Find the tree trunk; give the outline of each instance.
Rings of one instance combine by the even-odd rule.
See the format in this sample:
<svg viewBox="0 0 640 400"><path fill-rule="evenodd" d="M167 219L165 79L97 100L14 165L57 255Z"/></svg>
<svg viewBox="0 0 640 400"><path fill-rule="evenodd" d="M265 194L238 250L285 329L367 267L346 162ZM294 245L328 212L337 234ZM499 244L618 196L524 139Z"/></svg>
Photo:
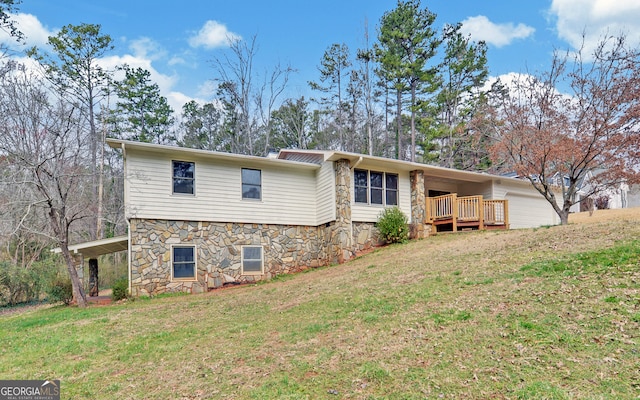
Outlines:
<svg viewBox="0 0 640 400"><path fill-rule="evenodd" d="M416 87L417 83L413 81L411 88L411 162L415 162L415 152L416 148L415 137L415 114L416 92Z"/></svg>
<svg viewBox="0 0 640 400"><path fill-rule="evenodd" d="M397 143L396 146L396 159L400 160L401 143L402 123L401 119L402 111L402 102L401 104L402 93L401 89L397 89L397 112L396 119L397 123L396 138Z"/></svg>
<svg viewBox="0 0 640 400"><path fill-rule="evenodd" d="M87 303L86 296L78 275L74 261L69 251L68 247L65 243L60 246L67 268L68 273L72 283L72 288L73 296L76 301L77 306L82 308L87 307Z"/></svg>

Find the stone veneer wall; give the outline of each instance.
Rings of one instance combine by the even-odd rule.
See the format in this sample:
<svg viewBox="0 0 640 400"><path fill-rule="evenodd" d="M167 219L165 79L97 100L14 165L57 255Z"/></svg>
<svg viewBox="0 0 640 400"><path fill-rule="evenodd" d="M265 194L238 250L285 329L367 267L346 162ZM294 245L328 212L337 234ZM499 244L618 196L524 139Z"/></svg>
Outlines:
<svg viewBox="0 0 640 400"><path fill-rule="evenodd" d="M148 295L179 291L195 293L203 292L230 282L251 282L262 279L268 279L278 274L294 272L305 268L329 264L329 256L325 242L325 227L287 226L260 224L243 224L131 219L131 283L133 296ZM197 280L191 281L171 281L171 247L173 245L196 245L196 258ZM264 267L264 275L241 275L241 249L243 245L263 245Z"/></svg>
<svg viewBox="0 0 640 400"><path fill-rule="evenodd" d="M331 261L341 263L347 261L352 258L354 254L352 233L351 208L351 173L349 160L342 159L335 162L336 180L336 221L331 225L330 236L330 247Z"/></svg>
<svg viewBox="0 0 640 400"><path fill-rule="evenodd" d="M410 239L418 239L426 237L431 233L431 224L425 224L426 214L426 203L424 177L424 172L421 170L415 170L410 172L411 202L411 214L410 235Z"/></svg>
<svg viewBox="0 0 640 400"><path fill-rule="evenodd" d="M384 242L379 237L379 232L374 223L366 222L353 222L353 236L354 250L357 252L365 251L384 244Z"/></svg>

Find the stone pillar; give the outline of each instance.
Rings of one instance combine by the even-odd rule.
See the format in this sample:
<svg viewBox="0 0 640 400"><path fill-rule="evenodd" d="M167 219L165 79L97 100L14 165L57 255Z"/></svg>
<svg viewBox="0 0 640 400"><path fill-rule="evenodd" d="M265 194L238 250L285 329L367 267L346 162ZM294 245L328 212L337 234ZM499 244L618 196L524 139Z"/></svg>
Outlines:
<svg viewBox="0 0 640 400"><path fill-rule="evenodd" d="M335 162L336 176L336 221L331 230L330 253L331 261L341 263L350 259L354 255L352 232L351 209L351 194L350 190L351 184L351 173L349 160L342 159Z"/></svg>
<svg viewBox="0 0 640 400"><path fill-rule="evenodd" d="M89 261L89 296L93 297L98 296L99 292L98 269L98 260L92 257Z"/></svg>
<svg viewBox="0 0 640 400"><path fill-rule="evenodd" d="M84 289L85 286L84 283L84 258L80 255L74 254L73 257L74 262L76 269L78 277Z"/></svg>
<svg viewBox="0 0 640 400"><path fill-rule="evenodd" d="M425 224L426 212L424 174L423 170L415 170L410 172L411 198L411 213L410 236L413 239L417 239L427 237L430 231Z"/></svg>

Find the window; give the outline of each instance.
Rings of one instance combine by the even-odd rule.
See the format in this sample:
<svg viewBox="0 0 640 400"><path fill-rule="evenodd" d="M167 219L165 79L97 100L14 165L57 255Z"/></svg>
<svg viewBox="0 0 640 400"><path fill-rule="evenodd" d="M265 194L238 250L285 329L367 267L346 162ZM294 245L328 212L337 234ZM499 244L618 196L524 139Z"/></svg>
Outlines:
<svg viewBox="0 0 640 400"><path fill-rule="evenodd" d="M363 203L368 204L368 171L364 170L355 170L354 173L355 202L359 203Z"/></svg>
<svg viewBox="0 0 640 400"><path fill-rule="evenodd" d="M243 274L262 274L263 266L263 250L262 246L242 246L242 266Z"/></svg>
<svg viewBox="0 0 640 400"><path fill-rule="evenodd" d="M194 194L194 176L195 164L192 162L176 161L172 161L173 177L173 193L186 194Z"/></svg>
<svg viewBox="0 0 640 400"><path fill-rule="evenodd" d="M174 246L172 249L172 261L173 279L184 280L192 280L196 279L195 246Z"/></svg>
<svg viewBox="0 0 640 400"><path fill-rule="evenodd" d="M371 171L370 174L370 182L371 204L383 204L383 173L379 172L375 172Z"/></svg>
<svg viewBox="0 0 640 400"><path fill-rule="evenodd" d="M241 171L242 177L242 199L261 199L261 170L243 168Z"/></svg>
<svg viewBox="0 0 640 400"><path fill-rule="evenodd" d="M356 203L373 204L392 206L398 205L398 174L393 174L373 171L361 170L356 169L354 172L354 199Z"/></svg>
<svg viewBox="0 0 640 400"><path fill-rule="evenodd" d="M389 206L398 206L398 175L394 174L388 174L387 172L385 181L386 195L385 203Z"/></svg>

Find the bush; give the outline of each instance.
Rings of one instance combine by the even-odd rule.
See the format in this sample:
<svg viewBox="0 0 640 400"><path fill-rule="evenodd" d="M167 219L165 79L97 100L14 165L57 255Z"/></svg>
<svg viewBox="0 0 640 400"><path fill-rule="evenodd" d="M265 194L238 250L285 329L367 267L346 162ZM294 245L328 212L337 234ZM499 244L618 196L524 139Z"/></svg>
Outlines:
<svg viewBox="0 0 640 400"><path fill-rule="evenodd" d="M47 291L48 297L49 302L53 303L56 302L62 302L66 305L69 305L73 299L73 293L71 279L59 277L51 284Z"/></svg>
<svg viewBox="0 0 640 400"><path fill-rule="evenodd" d="M119 279L115 281L112 287L112 301L116 301L124 299L128 297L128 279L125 277Z"/></svg>
<svg viewBox="0 0 640 400"><path fill-rule="evenodd" d="M379 216L376 225L382 238L388 243L407 242L409 235L409 228L406 215L397 207L385 209Z"/></svg>
<svg viewBox="0 0 640 400"><path fill-rule="evenodd" d="M46 263L40 262L36 262L27 268L11 264L7 262L0 262L0 304L5 304L14 305L24 302L39 301L44 287L46 287L52 279L52 275L56 273L55 268Z"/></svg>

